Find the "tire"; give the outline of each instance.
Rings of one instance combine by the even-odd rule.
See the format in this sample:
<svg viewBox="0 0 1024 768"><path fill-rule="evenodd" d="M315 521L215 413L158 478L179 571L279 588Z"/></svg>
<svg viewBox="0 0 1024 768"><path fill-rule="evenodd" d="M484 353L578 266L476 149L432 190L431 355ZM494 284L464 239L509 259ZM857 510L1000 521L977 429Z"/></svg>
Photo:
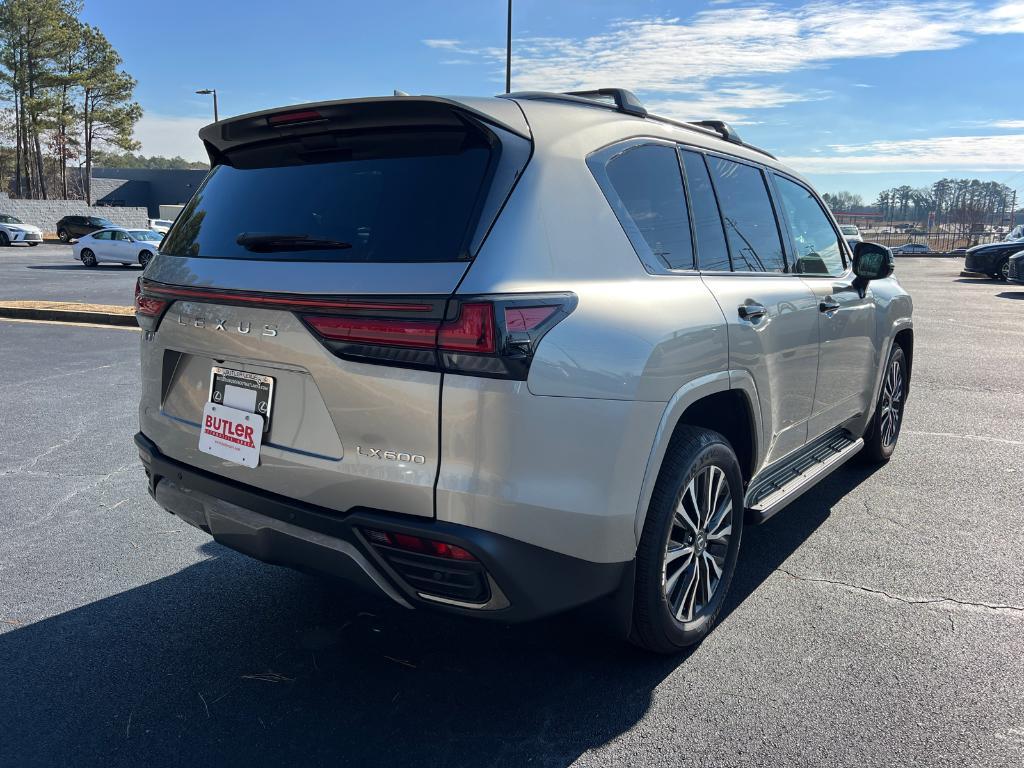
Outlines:
<svg viewBox="0 0 1024 768"><path fill-rule="evenodd" d="M737 563L744 513L742 476L736 454L724 436L704 428L680 427L672 439L652 495L637 554L633 624L630 640L642 648L656 653L673 654L701 641L708 634L722 609ZM717 503L705 503L712 494Z"/></svg>
<svg viewBox="0 0 1024 768"><path fill-rule="evenodd" d="M861 452L862 460L871 463L880 463L887 462L894 452L902 425L909 383L909 372L905 353L898 344L894 344L887 361L878 400L868 431L864 435L865 445ZM898 375L893 372L898 370Z"/></svg>
<svg viewBox="0 0 1024 768"><path fill-rule="evenodd" d="M0 232L0 247L9 247L11 244L9 237L6 232Z"/></svg>
<svg viewBox="0 0 1024 768"><path fill-rule="evenodd" d="M70 234L63 228L58 230L57 234L59 239L63 243L68 243L71 238Z"/></svg>
<svg viewBox="0 0 1024 768"><path fill-rule="evenodd" d="M94 254L91 250L86 248L81 251L80 258L83 264L87 267L91 268L96 267L98 263Z"/></svg>
<svg viewBox="0 0 1024 768"><path fill-rule="evenodd" d="M150 251L144 250L139 254L138 261L143 269L147 266L153 255Z"/></svg>
<svg viewBox="0 0 1024 768"><path fill-rule="evenodd" d="M1009 260L1007 257L997 265L996 270L991 276L995 279L1005 281L1007 280L1009 272Z"/></svg>
<svg viewBox="0 0 1024 768"><path fill-rule="evenodd" d="M37 242L30 242L27 244L31 247L35 247L36 246L40 244Z"/></svg>

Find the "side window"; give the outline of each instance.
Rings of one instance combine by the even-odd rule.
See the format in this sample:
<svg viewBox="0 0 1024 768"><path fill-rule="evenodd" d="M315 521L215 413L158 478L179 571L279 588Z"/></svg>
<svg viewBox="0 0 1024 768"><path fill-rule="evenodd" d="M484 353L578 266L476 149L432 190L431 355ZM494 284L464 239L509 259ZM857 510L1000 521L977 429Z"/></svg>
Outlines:
<svg viewBox="0 0 1024 768"><path fill-rule="evenodd" d="M782 176L774 175L782 205L796 247L796 258L795 271L803 274L838 275L843 273L845 266L839 239L827 216L812 193L802 186Z"/></svg>
<svg viewBox="0 0 1024 768"><path fill-rule="evenodd" d="M127 234L124 232L118 231L113 233L114 239L120 241L126 241L129 239Z"/></svg>
<svg viewBox="0 0 1024 768"><path fill-rule="evenodd" d="M757 168L718 157L707 157L717 193L732 257L734 271L785 272L785 260L774 212L762 172Z"/></svg>
<svg viewBox="0 0 1024 768"><path fill-rule="evenodd" d="M93 237L94 239L105 240L110 240L112 233L109 231L102 231L94 234Z"/></svg>
<svg viewBox="0 0 1024 768"><path fill-rule="evenodd" d="M696 240L699 268L706 271L730 271L729 253L713 188L703 156L695 152L683 150L682 155L691 207L691 212Z"/></svg>
<svg viewBox="0 0 1024 768"><path fill-rule="evenodd" d="M631 224L655 256L671 269L693 269L693 250L683 185L675 148L658 145L644 145L627 151L613 158L607 165L607 175L629 221L622 222L628 233Z"/></svg>

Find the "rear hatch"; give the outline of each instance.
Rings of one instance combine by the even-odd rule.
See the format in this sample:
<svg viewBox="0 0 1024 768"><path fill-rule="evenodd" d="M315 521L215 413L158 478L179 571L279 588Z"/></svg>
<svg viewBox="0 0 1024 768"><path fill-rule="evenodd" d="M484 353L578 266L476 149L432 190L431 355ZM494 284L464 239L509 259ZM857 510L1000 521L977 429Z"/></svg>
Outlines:
<svg viewBox="0 0 1024 768"><path fill-rule="evenodd" d="M212 171L178 217L141 281L137 307L144 330L142 429L166 455L196 467L281 495L340 511L362 507L426 516L433 515L433 488L437 470L441 374L434 346L439 332L471 328L473 318L449 300L530 156L529 136L517 104L496 100L493 114L447 99L398 97L308 105L242 116L206 127L201 133L211 157ZM256 413L268 411L256 467L199 450L201 425L210 402ZM240 391L253 381L256 393Z"/></svg>

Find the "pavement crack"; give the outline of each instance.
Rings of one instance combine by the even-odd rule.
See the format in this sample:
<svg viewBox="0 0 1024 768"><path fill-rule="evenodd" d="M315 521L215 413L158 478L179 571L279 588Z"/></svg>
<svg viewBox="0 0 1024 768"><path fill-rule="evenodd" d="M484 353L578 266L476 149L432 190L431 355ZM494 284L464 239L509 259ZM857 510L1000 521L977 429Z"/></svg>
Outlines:
<svg viewBox="0 0 1024 768"><path fill-rule="evenodd" d="M802 575L795 573L784 568L776 568L777 571L797 581L826 584L844 589L878 596L895 601L910 605L939 605L944 604L952 610L961 608L996 612L1006 615L1013 615L1024 614L1024 606L976 601L968 601L946 596L942 596L931 598L910 597L888 592L884 590L862 586L843 581Z"/></svg>
<svg viewBox="0 0 1024 768"><path fill-rule="evenodd" d="M69 437L48 448L41 453L29 459L20 465L0 472L0 477L4 477L29 471L38 464L38 462L57 451L69 445L79 439L84 431L80 427Z"/></svg>

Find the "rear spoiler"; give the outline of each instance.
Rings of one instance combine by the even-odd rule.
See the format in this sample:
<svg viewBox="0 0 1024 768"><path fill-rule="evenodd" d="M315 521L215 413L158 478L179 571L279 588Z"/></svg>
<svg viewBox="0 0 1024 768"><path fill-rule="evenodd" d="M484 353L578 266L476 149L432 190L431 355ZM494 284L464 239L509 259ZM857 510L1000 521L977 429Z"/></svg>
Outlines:
<svg viewBox="0 0 1024 768"><path fill-rule="evenodd" d="M527 128L454 99L434 96L390 96L319 102L276 108L237 116L208 125L200 130L199 135L207 149L212 165L218 163L218 158L238 147L271 139L294 138L336 130L363 130L427 126L458 127L468 117L497 127L528 140L532 139ZM495 111L503 110L508 102L495 100Z"/></svg>

